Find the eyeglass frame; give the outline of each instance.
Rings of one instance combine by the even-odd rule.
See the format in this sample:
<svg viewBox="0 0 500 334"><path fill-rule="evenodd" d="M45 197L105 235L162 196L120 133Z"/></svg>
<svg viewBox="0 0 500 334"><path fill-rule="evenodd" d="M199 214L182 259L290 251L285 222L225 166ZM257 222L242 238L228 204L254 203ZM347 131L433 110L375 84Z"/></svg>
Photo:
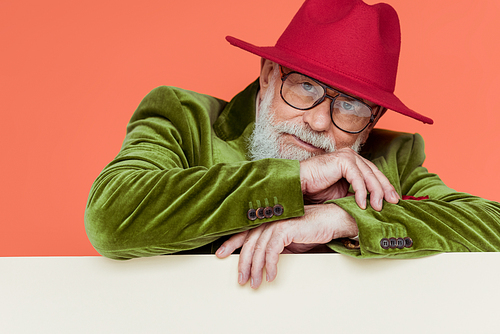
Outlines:
<svg viewBox="0 0 500 334"><path fill-rule="evenodd" d="M373 108L366 103L348 94L339 91L309 76L296 71L292 71L285 74L281 65L280 64L281 82L280 95L283 101L288 105L295 109L300 110L309 110L313 108L322 103L327 96L332 102L330 104L330 117L333 124L340 130L350 134L356 134L360 133L366 129L376 118L381 107L378 105ZM318 85L322 87L324 91L323 96L314 103L311 107L305 108L299 108L291 104L284 98L283 93L283 86L288 76L294 73L307 77L318 84ZM363 104L368 107L371 113L370 119L366 125L362 129L358 131L350 131L343 129L334 122L333 117L333 105L337 97L341 96L349 97ZM339 94L334 97L326 93L328 88L329 89ZM372 112L375 107L377 110L375 114Z"/></svg>

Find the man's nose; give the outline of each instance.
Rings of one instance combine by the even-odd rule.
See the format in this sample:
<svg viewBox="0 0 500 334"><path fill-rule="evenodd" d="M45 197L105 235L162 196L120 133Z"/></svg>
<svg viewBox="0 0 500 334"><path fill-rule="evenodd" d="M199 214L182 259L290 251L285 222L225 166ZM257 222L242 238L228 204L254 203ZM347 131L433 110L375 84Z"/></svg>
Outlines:
<svg viewBox="0 0 500 334"><path fill-rule="evenodd" d="M323 102L311 109L306 111L303 116L304 122L308 124L313 130L320 132L324 131L328 131L332 125L330 114L330 100L326 98Z"/></svg>

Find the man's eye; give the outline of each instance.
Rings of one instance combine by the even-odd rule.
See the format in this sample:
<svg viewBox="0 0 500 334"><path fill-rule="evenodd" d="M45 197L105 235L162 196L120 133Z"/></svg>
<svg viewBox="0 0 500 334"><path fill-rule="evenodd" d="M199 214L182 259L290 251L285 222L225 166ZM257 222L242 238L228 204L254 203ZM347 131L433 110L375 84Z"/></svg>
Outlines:
<svg viewBox="0 0 500 334"><path fill-rule="evenodd" d="M347 111L353 111L355 110L355 106L353 104L343 101L341 105L342 109L346 110Z"/></svg>
<svg viewBox="0 0 500 334"><path fill-rule="evenodd" d="M308 92L312 92L314 90L314 86L310 83L308 82L304 82L300 85L302 85L302 88Z"/></svg>

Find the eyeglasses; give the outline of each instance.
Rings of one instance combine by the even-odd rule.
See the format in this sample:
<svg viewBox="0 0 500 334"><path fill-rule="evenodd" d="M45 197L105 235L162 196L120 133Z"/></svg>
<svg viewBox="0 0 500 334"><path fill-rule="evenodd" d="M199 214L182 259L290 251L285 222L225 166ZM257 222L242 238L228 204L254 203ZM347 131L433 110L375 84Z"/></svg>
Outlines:
<svg viewBox="0 0 500 334"><path fill-rule="evenodd" d="M375 120L376 115L371 107L362 101L334 89L308 76L294 71L284 74L281 65L280 67L282 75L281 79L282 81L280 95L285 102L292 107L299 110L310 110L324 101L327 96L331 100L330 109L331 120L335 126L346 133L355 134L362 132L370 124ZM329 94L330 90L334 94Z"/></svg>

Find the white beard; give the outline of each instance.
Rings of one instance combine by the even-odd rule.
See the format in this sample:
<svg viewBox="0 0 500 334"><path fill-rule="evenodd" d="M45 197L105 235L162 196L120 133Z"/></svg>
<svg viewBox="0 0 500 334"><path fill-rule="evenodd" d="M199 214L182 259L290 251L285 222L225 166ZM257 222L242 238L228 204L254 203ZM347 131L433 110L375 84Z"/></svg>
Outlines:
<svg viewBox="0 0 500 334"><path fill-rule="evenodd" d="M274 114L275 107L271 104L274 98L277 79L279 76L279 71L275 71L270 81L269 86L260 103L258 115L253 132L249 139L249 146L248 155L251 160L258 160L268 158L277 158L303 161L318 154L310 152L298 146L285 142L283 134L291 134L306 142L324 150L326 153L335 152L335 140L311 129L309 125L305 124L299 124L288 122L282 122L274 125ZM355 152L359 152L361 146L366 136L363 132L357 139L352 148Z"/></svg>

